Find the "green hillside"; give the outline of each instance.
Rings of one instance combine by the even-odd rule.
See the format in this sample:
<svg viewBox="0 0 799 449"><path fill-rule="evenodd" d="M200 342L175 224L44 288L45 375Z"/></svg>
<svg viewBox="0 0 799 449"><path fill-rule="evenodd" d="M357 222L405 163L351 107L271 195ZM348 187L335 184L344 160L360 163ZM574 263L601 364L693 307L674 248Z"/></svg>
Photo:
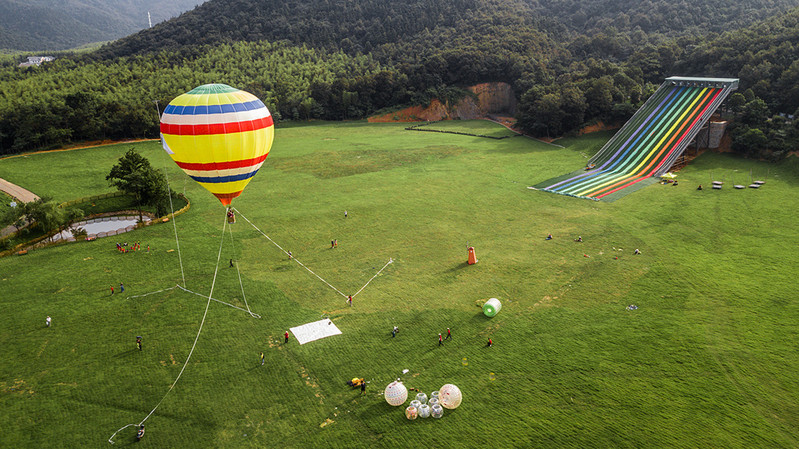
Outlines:
<svg viewBox="0 0 799 449"><path fill-rule="evenodd" d="M799 131L794 123L782 118L799 110L796 82L795 51L798 8L784 11L789 2L720 3L709 0L693 3L680 14L670 2L601 2L605 16L624 21L632 11L658 23L676 16L681 24L669 25L669 32L635 26L608 26L601 20L583 29L575 25L576 15L592 13L597 5L562 2L525 3L520 0L473 0L388 3L381 1L305 1L292 3L212 0L179 17L79 56L61 55L55 64L21 70L11 61L0 64L0 154L46 148L77 141L158 135L154 104L165 105L176 96L204 82L224 82L249 91L263 99L278 120L359 120L377 112L428 103L435 98L454 104L467 94L463 88L484 82L508 82L519 100L515 113L519 130L538 137L557 137L593 123L622 124L651 95L664 78L671 75L741 77L740 97L732 96L734 119L742 118L743 127L734 128L735 150L777 160L796 148ZM710 25L727 22L727 33L718 35ZM698 14L711 8L716 15Z"/></svg>

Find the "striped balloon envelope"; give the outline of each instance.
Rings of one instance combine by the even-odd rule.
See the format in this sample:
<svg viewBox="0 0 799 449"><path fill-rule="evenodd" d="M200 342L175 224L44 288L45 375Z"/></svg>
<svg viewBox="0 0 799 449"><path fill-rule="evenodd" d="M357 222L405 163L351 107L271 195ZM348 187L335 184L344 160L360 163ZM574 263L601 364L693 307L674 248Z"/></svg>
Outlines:
<svg viewBox="0 0 799 449"><path fill-rule="evenodd" d="M252 177L257 173L269 153L274 137L274 128L271 114L263 103L252 94L223 84L206 84L198 87L174 99L166 108L161 117L160 129L163 147L176 163L192 178L212 193L227 207L234 198L239 196Z"/></svg>

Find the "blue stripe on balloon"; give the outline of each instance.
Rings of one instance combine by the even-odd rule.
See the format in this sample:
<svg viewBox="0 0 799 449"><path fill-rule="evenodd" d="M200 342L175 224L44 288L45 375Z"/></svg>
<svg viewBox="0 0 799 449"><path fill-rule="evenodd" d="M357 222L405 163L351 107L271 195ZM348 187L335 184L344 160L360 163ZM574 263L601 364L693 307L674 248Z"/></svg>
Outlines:
<svg viewBox="0 0 799 449"><path fill-rule="evenodd" d="M198 182L207 183L223 183L228 182L239 181L247 179L252 177L259 171L254 169L254 171L247 173L236 175L227 176L209 177L189 176L194 180Z"/></svg>
<svg viewBox="0 0 799 449"><path fill-rule="evenodd" d="M164 111L164 114L181 115L201 115L225 113L247 111L260 109L265 107L262 101L257 99L249 102L219 105L184 106L168 105Z"/></svg>

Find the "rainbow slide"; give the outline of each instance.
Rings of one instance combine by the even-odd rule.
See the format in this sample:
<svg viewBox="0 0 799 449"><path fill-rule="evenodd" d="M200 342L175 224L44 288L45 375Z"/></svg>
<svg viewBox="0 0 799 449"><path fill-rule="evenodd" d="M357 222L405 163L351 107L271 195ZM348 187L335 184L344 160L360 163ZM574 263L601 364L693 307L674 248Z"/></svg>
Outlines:
<svg viewBox="0 0 799 449"><path fill-rule="evenodd" d="M587 168L549 180L532 187L535 189L595 200L614 200L642 187L656 182L658 177L667 172L692 141L701 128L725 99L738 85L738 79L714 78L669 77L634 115L603 147L588 163Z"/></svg>

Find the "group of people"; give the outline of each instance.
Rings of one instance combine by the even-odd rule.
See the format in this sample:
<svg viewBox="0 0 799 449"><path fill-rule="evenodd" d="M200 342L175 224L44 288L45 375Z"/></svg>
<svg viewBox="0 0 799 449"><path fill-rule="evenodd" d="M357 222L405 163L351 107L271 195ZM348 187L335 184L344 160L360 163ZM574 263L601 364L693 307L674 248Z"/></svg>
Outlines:
<svg viewBox="0 0 799 449"><path fill-rule="evenodd" d="M140 243L137 242L129 246L127 242L121 244L117 241L116 247L119 252L126 253L134 251L137 251L141 249ZM150 248L148 244L146 251L149 252Z"/></svg>
<svg viewBox="0 0 799 449"><path fill-rule="evenodd" d="M439 346L443 345L443 341L446 340L452 340L451 328L447 328L447 333L446 337L442 337L442 335L440 332L438 335Z"/></svg>
<svg viewBox="0 0 799 449"><path fill-rule="evenodd" d="M119 289L120 293L124 292L125 290L124 284L122 283L119 284ZM113 295L115 292L115 288L112 284L110 288L111 293L109 294Z"/></svg>

